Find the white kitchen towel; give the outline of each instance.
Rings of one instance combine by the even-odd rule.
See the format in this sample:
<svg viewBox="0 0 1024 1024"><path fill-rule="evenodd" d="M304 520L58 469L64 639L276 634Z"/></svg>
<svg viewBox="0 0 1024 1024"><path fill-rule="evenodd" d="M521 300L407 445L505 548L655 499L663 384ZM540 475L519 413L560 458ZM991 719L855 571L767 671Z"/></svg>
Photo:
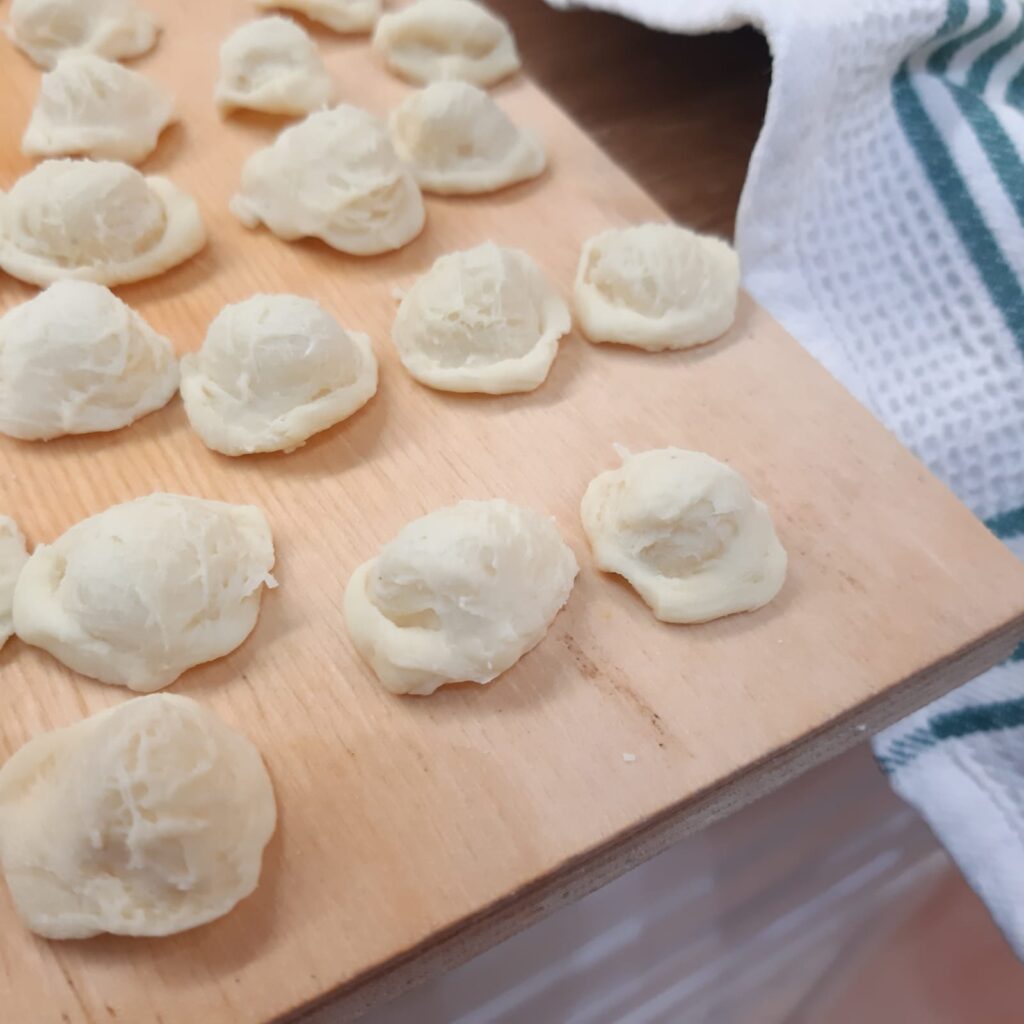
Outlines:
<svg viewBox="0 0 1024 1024"><path fill-rule="evenodd" d="M575 5L609 9L667 31L701 33L754 24L766 34L774 61L766 118L750 164L738 212L736 236L747 288L789 331L932 468L1024 559L1024 4L1019 0L576 0ZM897 792L922 813L988 907L1019 957L1024 958L1024 643L1010 661L885 731L874 740L876 754ZM573 6L575 0L550 0L556 6Z"/></svg>

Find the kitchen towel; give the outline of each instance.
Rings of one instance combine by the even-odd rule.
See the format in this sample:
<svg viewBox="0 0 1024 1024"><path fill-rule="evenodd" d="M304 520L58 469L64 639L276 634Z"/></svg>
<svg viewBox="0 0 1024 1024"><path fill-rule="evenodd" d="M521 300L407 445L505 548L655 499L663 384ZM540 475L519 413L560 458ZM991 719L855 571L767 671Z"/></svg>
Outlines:
<svg viewBox="0 0 1024 1024"><path fill-rule="evenodd" d="M764 125L751 159L737 217L736 238L747 290L912 449L1018 554L1024 559L1024 4L1019 0L548 0L555 6L587 6L614 11L668 32L703 33L752 24L765 33L773 56L773 75ZM1007 662L876 736L874 749L895 790L923 815L989 909L1019 957L1024 958L1024 643Z"/></svg>

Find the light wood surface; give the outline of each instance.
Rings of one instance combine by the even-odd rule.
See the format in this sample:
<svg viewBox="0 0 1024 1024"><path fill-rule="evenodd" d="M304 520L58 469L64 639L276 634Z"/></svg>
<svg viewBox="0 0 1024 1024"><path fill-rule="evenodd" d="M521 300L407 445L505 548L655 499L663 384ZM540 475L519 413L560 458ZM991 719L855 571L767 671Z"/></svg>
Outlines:
<svg viewBox="0 0 1024 1024"><path fill-rule="evenodd" d="M194 191L208 221L212 242L198 258L161 278L119 291L184 351L195 348L220 305L263 289L316 295L344 324L370 332L382 361L381 392L363 412L293 454L232 460L212 454L190 433L178 402L122 432L32 445L0 439L0 509L15 514L33 543L51 539L84 515L157 488L262 505L275 530L280 588L266 596L257 630L233 656L187 673L172 689L202 701L251 736L268 760L282 815L257 892L223 920L188 934L151 942L110 937L60 944L34 939L17 923L5 889L0 895L0 988L4 1021L267 1022L335 997L346 1014L474 951L621 872L675 837L761 793L1002 658L1024 632L1024 568L762 311L745 299L735 328L720 342L688 354L653 356L567 339L546 385L529 395L496 399L440 395L406 378L388 341L395 286L405 286L441 252L491 238L528 250L567 291L581 240L604 226L662 216L655 204L523 77L496 91L506 109L549 141L553 167L542 180L486 199L428 201L428 230L399 254L364 261L243 229L226 210L244 155L273 138L278 123L255 116L219 123L209 100L220 39L251 12L241 0L153 2L167 26L159 50L136 65L176 89L183 118L145 166ZM353 653L339 607L346 576L410 518L460 498L495 494L554 513L583 566L571 600L542 644L493 685L451 687L426 700L389 697ZM613 462L613 441L638 449L674 443L708 451L734 464L772 508L792 565L785 589L768 609L699 627L661 626L628 586L593 571L576 511L586 481ZM1 653L0 757L35 734L123 700L127 693L79 677L14 640ZM40 75L3 40L0 44L0 188L30 167L16 148ZM407 91L372 63L365 43L317 33L344 98L382 114ZM1 308L30 297L32 290L0 277Z"/></svg>

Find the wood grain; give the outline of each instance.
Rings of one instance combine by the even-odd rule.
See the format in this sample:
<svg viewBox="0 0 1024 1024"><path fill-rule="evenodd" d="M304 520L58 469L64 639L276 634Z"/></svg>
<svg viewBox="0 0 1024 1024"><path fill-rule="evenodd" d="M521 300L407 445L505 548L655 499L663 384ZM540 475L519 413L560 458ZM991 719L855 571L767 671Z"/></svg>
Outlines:
<svg viewBox="0 0 1024 1024"><path fill-rule="evenodd" d="M137 65L177 90L184 123L169 132L145 170L166 173L198 196L212 237L201 256L159 279L119 290L183 351L195 348L220 305L260 289L314 294L347 325L370 332L382 361L381 392L363 412L294 453L232 460L210 453L189 430L178 402L120 433L35 444L0 442L0 509L14 513L33 542L51 539L84 515L157 488L262 505L276 533L280 589L267 595L256 632L233 656L187 673L173 689L197 698L251 736L266 756L282 812L258 892L218 923L166 940L99 939L59 944L34 939L19 926L5 890L0 895L2 1019L21 1022L269 1021L337 997L346 1013L459 959L631 866L680 834L757 795L1004 657L1024 631L1024 570L980 524L789 337L748 299L731 334L698 352L653 356L567 339L547 383L533 394L497 399L431 393L405 377L388 340L395 286L405 286L441 252L491 238L529 250L567 291L581 240L602 227L663 216L663 212L542 94L521 78L496 92L506 109L549 141L553 169L539 181L486 199L428 201L428 230L400 254L367 260L348 259L316 243L288 244L235 223L226 208L245 155L272 138L278 124L254 115L220 123L209 103L219 40L250 13L242 0L153 2L167 28L159 49ZM383 692L350 647L338 610L347 574L410 518L459 498L495 494L554 513L583 565L572 599L542 644L493 685L451 687L428 699L397 699ZM613 441L638 449L672 443L707 450L738 467L772 508L792 563L780 598L763 611L689 629L660 625L628 587L592 569L578 522L577 505L589 477L613 463ZM127 693L79 677L14 640L4 648L0 757L33 735L124 699ZM29 168L16 149L40 75L0 41L0 188ZM364 43L317 33L343 97L383 114L407 89L374 66ZM30 297L32 290L0 277L0 309Z"/></svg>

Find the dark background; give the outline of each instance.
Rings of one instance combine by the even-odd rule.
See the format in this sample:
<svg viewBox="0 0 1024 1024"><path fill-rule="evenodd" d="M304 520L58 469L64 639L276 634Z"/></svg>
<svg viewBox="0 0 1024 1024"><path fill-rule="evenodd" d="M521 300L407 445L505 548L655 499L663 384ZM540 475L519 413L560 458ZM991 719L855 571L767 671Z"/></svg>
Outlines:
<svg viewBox="0 0 1024 1024"><path fill-rule="evenodd" d="M693 38L655 32L620 17L587 11L558 12L537 0L488 0L488 5L505 17L514 29L526 70L678 221L700 230L732 236L737 205L749 158L763 119L770 78L770 56L763 36L750 29Z"/></svg>

